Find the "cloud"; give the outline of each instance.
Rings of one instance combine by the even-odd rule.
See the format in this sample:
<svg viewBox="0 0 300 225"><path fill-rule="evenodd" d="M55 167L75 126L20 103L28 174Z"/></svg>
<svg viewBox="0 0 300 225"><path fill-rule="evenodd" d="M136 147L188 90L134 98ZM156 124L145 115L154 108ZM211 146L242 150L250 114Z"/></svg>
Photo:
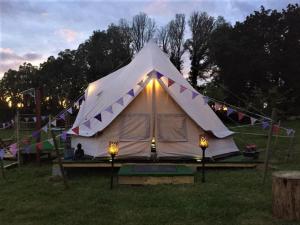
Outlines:
<svg viewBox="0 0 300 225"><path fill-rule="evenodd" d="M8 48L0 48L0 79L2 78L3 74L9 70L10 69L17 69L19 66L20 65L25 62L25 61L34 65L39 65L44 59L42 55L35 53L30 52L22 55L20 55L14 52L12 49Z"/></svg>
<svg viewBox="0 0 300 225"><path fill-rule="evenodd" d="M81 34L73 30L69 29L60 29L55 32L55 33L61 37L62 38L69 43L71 43L75 41L78 37Z"/></svg>

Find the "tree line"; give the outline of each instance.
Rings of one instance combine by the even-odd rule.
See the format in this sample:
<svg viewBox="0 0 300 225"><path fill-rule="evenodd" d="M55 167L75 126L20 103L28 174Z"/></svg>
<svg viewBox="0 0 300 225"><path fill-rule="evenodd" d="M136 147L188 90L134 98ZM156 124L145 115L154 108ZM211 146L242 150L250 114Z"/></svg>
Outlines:
<svg viewBox="0 0 300 225"><path fill-rule="evenodd" d="M172 20L164 26L158 27L154 19L143 13L134 16L131 20L121 19L118 24L110 24L106 30L96 30L84 43L80 44L76 50L67 49L60 52L57 57L51 56L38 67L25 63L16 70L8 70L0 82L0 121L9 116L8 110L13 114L19 102L25 101L21 99L20 92L30 88L40 87L43 94L42 107L44 112L53 113L57 112L64 107L87 87L88 83L101 78L127 64L132 60L133 55L141 49L147 41L154 38L163 51L169 56L170 60L180 72L183 68L183 55L188 54L190 61L190 67L188 79L192 86L207 95L234 105L244 107L251 111L269 114L273 107L279 109L283 116L299 114L300 108L297 104L300 100L300 25L300 7L296 4L290 5L281 11L266 9L262 6L259 11L255 11L247 16L245 20L232 25L222 17L215 18L204 12L193 12L188 18L183 14L176 14ZM27 101L24 106L32 109L33 102Z"/></svg>

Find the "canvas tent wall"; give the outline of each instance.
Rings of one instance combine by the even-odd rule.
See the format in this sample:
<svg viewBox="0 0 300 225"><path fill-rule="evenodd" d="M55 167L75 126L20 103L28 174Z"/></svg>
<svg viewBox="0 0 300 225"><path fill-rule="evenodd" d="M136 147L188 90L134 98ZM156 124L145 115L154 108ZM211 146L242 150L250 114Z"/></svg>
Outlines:
<svg viewBox="0 0 300 225"><path fill-rule="evenodd" d="M198 157L202 154L198 146L199 134L205 133L209 136L210 144L207 156L213 156L238 151L236 146L231 136L233 132L229 131L205 102L200 94L196 92L175 68L164 53L153 43L148 43L136 56L130 64L111 74L90 84L85 93L85 100L82 104L75 122L70 132L72 136L72 146L75 147L80 142L88 155L99 157L107 156L107 146L109 141L116 140L120 141L120 150L119 157L150 157L151 138L155 137L157 145L157 152L159 157ZM96 119L97 115L101 115L101 121ZM84 125L88 122L88 126Z"/></svg>

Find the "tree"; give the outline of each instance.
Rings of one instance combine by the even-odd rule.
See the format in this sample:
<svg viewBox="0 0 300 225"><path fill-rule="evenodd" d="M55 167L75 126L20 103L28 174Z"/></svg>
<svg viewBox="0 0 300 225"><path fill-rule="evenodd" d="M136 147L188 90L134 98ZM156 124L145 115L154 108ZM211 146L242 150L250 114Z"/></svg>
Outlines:
<svg viewBox="0 0 300 225"><path fill-rule="evenodd" d="M156 29L156 25L154 20L150 18L145 13L141 13L139 14L134 16L132 22L131 30L131 34L133 42L133 48L135 52L137 52L141 50L146 42L150 40L154 35Z"/></svg>
<svg viewBox="0 0 300 225"><path fill-rule="evenodd" d="M188 22L192 35L192 37L186 41L185 46L188 50L190 55L191 64L191 68L189 78L190 81L193 86L196 87L198 78L205 78L210 69L211 62L209 58L209 48L208 48L210 36L214 28L214 18L210 16L205 12L199 13L201 12L194 12L191 16Z"/></svg>
<svg viewBox="0 0 300 225"><path fill-rule="evenodd" d="M183 62L181 58L184 53L184 41L185 21L185 15L183 14L176 14L174 19L169 23L168 37L170 49L169 48L170 59L171 61L179 71L181 71Z"/></svg>
<svg viewBox="0 0 300 225"><path fill-rule="evenodd" d="M161 48L164 52L168 54L169 52L169 25L165 25L167 26L163 26L158 29L157 36L158 43Z"/></svg>

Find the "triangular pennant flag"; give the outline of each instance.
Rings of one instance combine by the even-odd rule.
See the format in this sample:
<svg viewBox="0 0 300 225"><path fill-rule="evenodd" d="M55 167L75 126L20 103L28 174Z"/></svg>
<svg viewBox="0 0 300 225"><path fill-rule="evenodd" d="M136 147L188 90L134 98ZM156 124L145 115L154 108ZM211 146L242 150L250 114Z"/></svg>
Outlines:
<svg viewBox="0 0 300 225"><path fill-rule="evenodd" d="M121 104L119 105L124 106L124 101L122 96L121 98L116 101L116 103Z"/></svg>
<svg viewBox="0 0 300 225"><path fill-rule="evenodd" d="M251 125L254 125L257 120L256 118L250 117Z"/></svg>
<svg viewBox="0 0 300 225"><path fill-rule="evenodd" d="M5 153L4 149L0 149L0 159L3 160Z"/></svg>
<svg viewBox="0 0 300 225"><path fill-rule="evenodd" d="M157 79L159 79L164 76L164 75L159 72L156 72Z"/></svg>
<svg viewBox="0 0 300 225"><path fill-rule="evenodd" d="M54 119L51 123L52 125L56 127L57 125L57 121L55 120Z"/></svg>
<svg viewBox="0 0 300 225"><path fill-rule="evenodd" d="M67 140L67 132L65 131L63 131L61 135L61 139L65 141Z"/></svg>
<svg viewBox="0 0 300 225"><path fill-rule="evenodd" d="M101 122L102 122L102 117L100 112L99 114L94 117L95 118Z"/></svg>
<svg viewBox="0 0 300 225"><path fill-rule="evenodd" d="M39 136L40 131L38 130L33 132L32 133L32 137L36 138L40 137Z"/></svg>
<svg viewBox="0 0 300 225"><path fill-rule="evenodd" d="M180 93L184 92L187 88L185 86L181 85L180 86Z"/></svg>
<svg viewBox="0 0 300 225"><path fill-rule="evenodd" d="M141 87L143 87L144 83L142 79L141 81L136 84L139 85Z"/></svg>
<svg viewBox="0 0 300 225"><path fill-rule="evenodd" d="M30 120L28 119L30 118L26 117L23 119L27 122Z"/></svg>
<svg viewBox="0 0 300 225"><path fill-rule="evenodd" d="M12 156L16 156L17 151L18 153L17 144L15 143L9 146L9 151L14 155Z"/></svg>
<svg viewBox="0 0 300 225"><path fill-rule="evenodd" d="M262 128L265 129L269 127L269 122L267 121L263 121L262 124Z"/></svg>
<svg viewBox="0 0 300 225"><path fill-rule="evenodd" d="M74 103L74 106L77 110L79 107L79 102L77 101Z"/></svg>
<svg viewBox="0 0 300 225"><path fill-rule="evenodd" d="M199 93L192 91L192 99L196 98L199 94Z"/></svg>
<svg viewBox="0 0 300 225"><path fill-rule="evenodd" d="M43 116L41 117L43 121L44 120L48 117L46 116Z"/></svg>
<svg viewBox="0 0 300 225"><path fill-rule="evenodd" d="M72 107L71 107L67 109L67 112L70 114L74 113L73 112Z"/></svg>
<svg viewBox="0 0 300 225"><path fill-rule="evenodd" d="M36 149L40 151L43 149L43 143L42 142L38 142L37 144L36 142Z"/></svg>
<svg viewBox="0 0 300 225"><path fill-rule="evenodd" d="M168 77L168 82L167 86L169 87L173 85L175 82L175 81L169 78Z"/></svg>
<svg viewBox="0 0 300 225"><path fill-rule="evenodd" d="M37 118L36 117L32 117L33 121L36 122L37 120Z"/></svg>
<svg viewBox="0 0 300 225"><path fill-rule="evenodd" d="M127 94L133 97L134 97L134 90L132 88L131 90L127 92Z"/></svg>
<svg viewBox="0 0 300 225"><path fill-rule="evenodd" d="M295 130L293 129L288 128L287 130L286 128L286 132L288 136L292 136L295 132Z"/></svg>
<svg viewBox="0 0 300 225"><path fill-rule="evenodd" d="M146 75L149 76L149 77L155 74L156 74L155 70L153 70Z"/></svg>
<svg viewBox="0 0 300 225"><path fill-rule="evenodd" d="M24 148L25 153L29 154L31 151L31 146L29 145Z"/></svg>
<svg viewBox="0 0 300 225"><path fill-rule="evenodd" d="M64 111L63 113L58 116L63 120L65 120L65 116Z"/></svg>
<svg viewBox="0 0 300 225"><path fill-rule="evenodd" d="M207 104L210 100L211 99L207 96L203 96L204 103Z"/></svg>
<svg viewBox="0 0 300 225"><path fill-rule="evenodd" d="M272 133L278 135L280 130L280 129L279 125L274 124L272 128Z"/></svg>
<svg viewBox="0 0 300 225"><path fill-rule="evenodd" d="M79 135L79 127L76 127L71 130L76 134Z"/></svg>
<svg viewBox="0 0 300 225"><path fill-rule="evenodd" d="M48 131L48 124L46 124L46 125L42 127L42 130L47 133Z"/></svg>
<svg viewBox="0 0 300 225"><path fill-rule="evenodd" d="M50 145L52 146L50 147L54 147L54 142L52 138L48 139L45 141Z"/></svg>
<svg viewBox="0 0 300 225"><path fill-rule="evenodd" d="M78 102L79 107L85 99L85 95L84 95L80 97L77 102Z"/></svg>
<svg viewBox="0 0 300 225"><path fill-rule="evenodd" d="M111 104L110 106L105 109L105 111L109 112L109 113L113 114L113 109Z"/></svg>
<svg viewBox="0 0 300 225"><path fill-rule="evenodd" d="M240 121L244 118L245 114L241 112L238 112L238 120Z"/></svg>
<svg viewBox="0 0 300 225"><path fill-rule="evenodd" d="M227 107L227 116L228 116L234 112L235 110L229 107Z"/></svg>
<svg viewBox="0 0 300 225"><path fill-rule="evenodd" d="M90 124L90 120L88 120L83 123L86 127L90 129L91 128Z"/></svg>

